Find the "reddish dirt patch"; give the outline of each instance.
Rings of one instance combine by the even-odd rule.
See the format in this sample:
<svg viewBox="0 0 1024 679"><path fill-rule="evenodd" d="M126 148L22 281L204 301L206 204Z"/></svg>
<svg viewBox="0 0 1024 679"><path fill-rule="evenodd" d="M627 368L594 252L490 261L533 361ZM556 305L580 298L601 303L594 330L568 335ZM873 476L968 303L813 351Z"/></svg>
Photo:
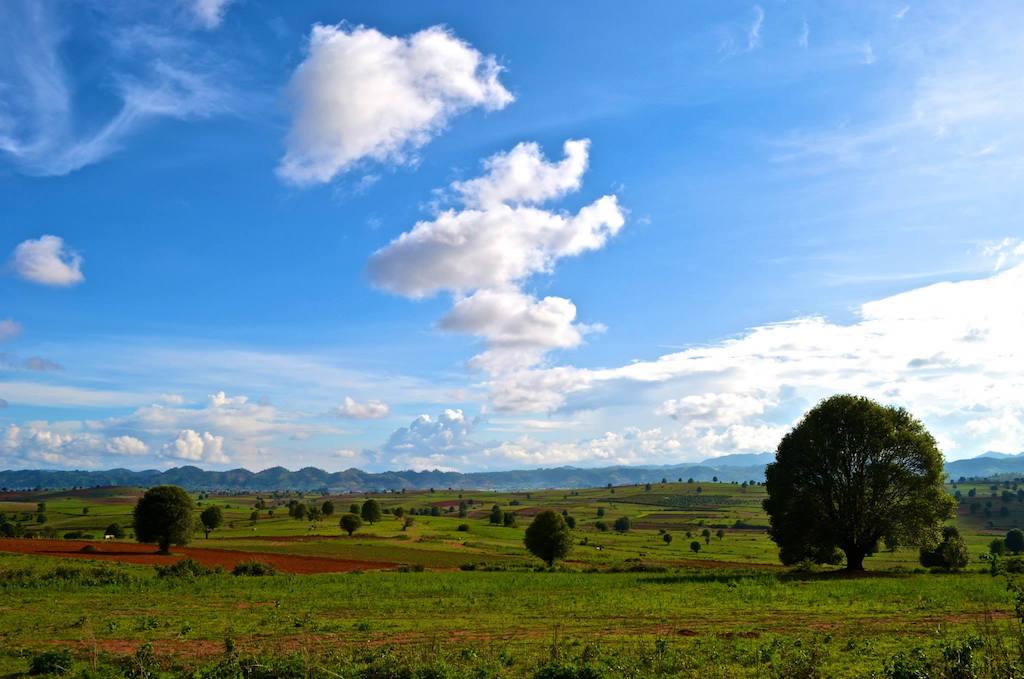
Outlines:
<svg viewBox="0 0 1024 679"><path fill-rule="evenodd" d="M190 557L209 567L220 566L230 571L238 562L255 559L268 563L285 573L307 574L390 568L398 564L333 558L188 547L174 547L171 555L156 555L154 546L128 543L108 543L73 540L56 540L0 538L0 551L56 557L97 559L147 565L166 565L174 563L185 557ZM89 543L101 551L83 554L82 548Z"/></svg>

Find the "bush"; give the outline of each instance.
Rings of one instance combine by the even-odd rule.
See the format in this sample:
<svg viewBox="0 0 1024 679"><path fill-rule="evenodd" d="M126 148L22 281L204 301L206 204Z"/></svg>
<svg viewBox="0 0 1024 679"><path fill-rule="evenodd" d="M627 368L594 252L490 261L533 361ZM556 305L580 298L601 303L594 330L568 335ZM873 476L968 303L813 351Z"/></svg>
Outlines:
<svg viewBox="0 0 1024 679"><path fill-rule="evenodd" d="M349 513L341 516L339 523L341 528L350 536L362 526L362 519L357 515L353 513Z"/></svg>
<svg viewBox="0 0 1024 679"><path fill-rule="evenodd" d="M1005 539L1006 548L1014 554L1018 554L1024 551L1024 533L1019 529L1013 529L1007 532Z"/></svg>
<svg viewBox="0 0 1024 679"><path fill-rule="evenodd" d="M155 569L158 577L163 578L183 578L187 579L207 576L222 572L222 569L218 567L214 569L209 568L191 558L186 558L166 566L156 566Z"/></svg>
<svg viewBox="0 0 1024 679"><path fill-rule="evenodd" d="M72 670L73 664L73 660L70 650L65 648L41 652L33 656L30 661L29 672L30 675L63 675L68 673Z"/></svg>
<svg viewBox="0 0 1024 679"><path fill-rule="evenodd" d="M921 565L926 567L950 570L959 570L965 567L969 561L969 555L966 546L957 529L952 526L948 526L943 529L943 537L941 542L933 548L921 548L919 556Z"/></svg>
<svg viewBox="0 0 1024 679"><path fill-rule="evenodd" d="M464 524L460 524L457 528L457 531L462 532L469 532L470 528L469 524L462 523Z"/></svg>
<svg viewBox="0 0 1024 679"><path fill-rule="evenodd" d="M235 576L271 576L277 574L277 570L273 565L256 560L248 560L237 563L231 572Z"/></svg>
<svg viewBox="0 0 1024 679"><path fill-rule="evenodd" d="M629 517L622 516L616 519L613 525L614 529L619 532L628 532L631 528L631 521Z"/></svg>

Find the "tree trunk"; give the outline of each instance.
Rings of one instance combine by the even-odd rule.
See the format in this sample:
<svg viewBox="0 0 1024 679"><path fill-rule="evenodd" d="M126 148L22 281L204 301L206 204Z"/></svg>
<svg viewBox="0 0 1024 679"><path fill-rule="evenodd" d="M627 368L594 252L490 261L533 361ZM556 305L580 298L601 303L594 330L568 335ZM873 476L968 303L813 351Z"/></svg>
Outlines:
<svg viewBox="0 0 1024 679"><path fill-rule="evenodd" d="M863 562L865 555L863 551L846 550L846 560L847 562L846 571L851 572L863 572L864 570Z"/></svg>

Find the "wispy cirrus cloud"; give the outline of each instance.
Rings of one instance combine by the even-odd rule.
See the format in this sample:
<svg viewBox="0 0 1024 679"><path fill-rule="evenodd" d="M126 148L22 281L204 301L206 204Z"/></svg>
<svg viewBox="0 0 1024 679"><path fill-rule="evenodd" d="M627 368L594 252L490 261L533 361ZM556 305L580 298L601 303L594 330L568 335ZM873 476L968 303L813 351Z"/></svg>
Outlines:
<svg viewBox="0 0 1024 679"><path fill-rule="evenodd" d="M198 48L186 37L153 24L119 24L116 13L96 12L97 20L110 22L99 30L104 33L109 50L106 61L110 69L103 83L92 95L115 102L114 113L105 117L78 105L81 87L72 63L64 58L65 45L72 36L59 6L45 0L13 0L0 7L0 89L9 95L0 101L0 154L6 155L22 173L43 176L64 175L101 160L118 150L127 138L148 122L161 118L186 119L205 118L231 110L235 89L211 67L209 59L195 57Z"/></svg>

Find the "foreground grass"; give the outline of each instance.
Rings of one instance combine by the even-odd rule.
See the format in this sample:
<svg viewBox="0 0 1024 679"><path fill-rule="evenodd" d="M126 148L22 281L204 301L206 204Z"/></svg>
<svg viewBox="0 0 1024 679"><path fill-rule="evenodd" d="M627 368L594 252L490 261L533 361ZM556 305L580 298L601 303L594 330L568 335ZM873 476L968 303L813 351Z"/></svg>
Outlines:
<svg viewBox="0 0 1024 679"><path fill-rule="evenodd" d="M151 568L103 565L102 570L116 575L95 582L72 575L92 566L35 557L0 555L0 674L24 672L28 656L47 648L68 647L85 666L108 654L128 654L144 643L153 643L157 657L172 658L181 671L221 659L226 638L237 653L283 658L299 651L313 665L332 654L397 654L409 662L453 654L477 668L494 665L495 676L527 676L553 658L611 663L628 656L652 673L650 662L662 662L674 672L701 667L704 676L760 676L810 653L826 676L867 676L882 670L882 661L905 649L983 632L987 627L1007 625L1012 608L1003 580L979 573L952 575L909 574L849 579L832 576L688 571L657 573L511 572L391 572L238 578L224 574L185 580L156 579ZM605 667L606 676L658 676L643 673ZM58 567L73 574L46 579Z"/></svg>

